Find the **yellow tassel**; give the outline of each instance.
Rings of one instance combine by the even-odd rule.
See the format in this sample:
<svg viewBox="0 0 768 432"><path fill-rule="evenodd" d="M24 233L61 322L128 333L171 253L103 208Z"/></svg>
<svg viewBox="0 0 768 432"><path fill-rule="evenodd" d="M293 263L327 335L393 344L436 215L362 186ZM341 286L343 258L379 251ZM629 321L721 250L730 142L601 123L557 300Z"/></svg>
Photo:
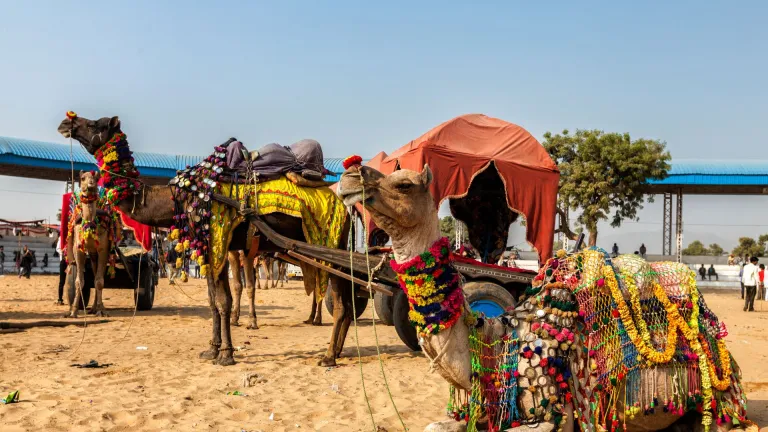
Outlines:
<svg viewBox="0 0 768 432"><path fill-rule="evenodd" d="M210 268L210 265L206 264L204 265L202 265L200 270L201 274L201 276L207 276L208 273Z"/></svg>
<svg viewBox="0 0 768 432"><path fill-rule="evenodd" d="M177 243L177 245L175 247L175 251L179 253L183 252L184 250L184 248L183 243Z"/></svg>
<svg viewBox="0 0 768 432"><path fill-rule="evenodd" d="M179 229L175 229L170 233L169 238L169 240L174 240L179 238L180 233Z"/></svg>
<svg viewBox="0 0 768 432"><path fill-rule="evenodd" d="M189 248L190 243L189 240L185 240L183 243L183 246L185 250Z"/></svg>
<svg viewBox="0 0 768 432"><path fill-rule="evenodd" d="M181 274L180 279L181 277L181 281L186 283L188 280L188 276L186 272L184 271L182 271Z"/></svg>
<svg viewBox="0 0 768 432"><path fill-rule="evenodd" d="M183 264L183 260L181 258L177 258L177 259L175 263L176 268L181 268Z"/></svg>

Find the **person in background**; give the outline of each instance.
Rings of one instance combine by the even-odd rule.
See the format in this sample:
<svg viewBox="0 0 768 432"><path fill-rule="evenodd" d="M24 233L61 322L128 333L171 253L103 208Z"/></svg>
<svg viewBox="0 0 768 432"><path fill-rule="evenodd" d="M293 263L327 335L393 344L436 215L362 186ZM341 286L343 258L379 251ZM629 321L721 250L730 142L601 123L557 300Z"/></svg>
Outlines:
<svg viewBox="0 0 768 432"><path fill-rule="evenodd" d="M706 277L707 271L703 263L701 266L698 271L702 281L704 281Z"/></svg>
<svg viewBox="0 0 768 432"><path fill-rule="evenodd" d="M4 246L0 246L0 276L4 275L4 265L5 257Z"/></svg>
<svg viewBox="0 0 768 432"><path fill-rule="evenodd" d="M708 276L710 281L713 276L717 279L715 280L719 280L719 277L715 269L713 264L712 263L710 267L708 270Z"/></svg>
<svg viewBox="0 0 768 432"><path fill-rule="evenodd" d="M639 249L640 254L643 259L647 259L647 254L646 256L647 251L646 247L643 242Z"/></svg>
<svg viewBox="0 0 768 432"><path fill-rule="evenodd" d="M733 254L729 254L727 264L730 266L735 265L735 259Z"/></svg>
<svg viewBox="0 0 768 432"><path fill-rule="evenodd" d="M43 264L43 269L44 269L48 266L49 260L49 258L47 252L44 255L42 262Z"/></svg>
<svg viewBox="0 0 768 432"><path fill-rule="evenodd" d="M612 249L612 255L613 257L617 257L619 254L619 248L617 244L618 243L614 243Z"/></svg>
<svg viewBox="0 0 768 432"><path fill-rule="evenodd" d="M168 251L166 255L166 260L168 271L169 284L174 286L176 276L179 269L176 269L176 263L178 256L178 254L175 249L175 242L170 244L170 246Z"/></svg>
<svg viewBox="0 0 768 432"><path fill-rule="evenodd" d="M61 249L61 247L58 243L56 250L59 255L60 260L59 269L59 275L58 296L57 305L64 305L63 298L63 290L66 282L68 265L65 251Z"/></svg>
<svg viewBox="0 0 768 432"><path fill-rule="evenodd" d="M764 299L765 297L765 267L764 263L759 265L758 274L758 298L760 299Z"/></svg>
<svg viewBox="0 0 768 432"><path fill-rule="evenodd" d="M27 245L24 244L20 259L20 265L19 278L24 277L28 279L31 277L31 270L33 262L33 256Z"/></svg>
<svg viewBox="0 0 768 432"><path fill-rule="evenodd" d="M741 286L741 298L744 299L745 289L743 281L744 267L744 265L740 264L739 265L740 269L739 270L739 279ZM740 256L739 259L740 261Z"/></svg>
<svg viewBox="0 0 768 432"><path fill-rule="evenodd" d="M758 261L757 257L751 257L750 262L743 267L743 272L742 281L746 291L744 311L754 311L754 302L759 278L757 265Z"/></svg>

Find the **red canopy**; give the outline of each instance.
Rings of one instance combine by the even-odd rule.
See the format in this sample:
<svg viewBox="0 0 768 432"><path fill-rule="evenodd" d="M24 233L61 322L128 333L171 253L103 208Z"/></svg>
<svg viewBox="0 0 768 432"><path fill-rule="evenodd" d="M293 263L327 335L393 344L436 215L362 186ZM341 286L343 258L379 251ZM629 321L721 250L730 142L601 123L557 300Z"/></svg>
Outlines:
<svg viewBox="0 0 768 432"><path fill-rule="evenodd" d="M470 114L457 117L438 126L389 155L381 152L366 164L385 174L393 173L397 167L419 171L428 163L432 170L434 179L431 190L438 207L444 199L465 196L474 176L494 163L505 186L508 206L512 210L523 215L526 220L526 239L537 249L541 263L551 257L559 177L559 171L546 150L532 135L520 126L498 119L479 114Z"/></svg>

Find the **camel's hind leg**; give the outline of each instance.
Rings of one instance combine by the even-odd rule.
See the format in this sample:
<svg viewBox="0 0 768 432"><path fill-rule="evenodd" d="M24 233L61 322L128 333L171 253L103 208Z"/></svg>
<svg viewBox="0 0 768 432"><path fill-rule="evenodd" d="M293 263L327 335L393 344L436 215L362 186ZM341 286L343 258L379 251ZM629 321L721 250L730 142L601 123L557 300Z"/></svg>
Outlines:
<svg viewBox="0 0 768 432"><path fill-rule="evenodd" d="M257 281L254 269L255 252L251 252L247 258L246 256L246 263L245 274L249 307L249 323L247 327L249 329L258 329L257 319L255 307L255 282Z"/></svg>
<svg viewBox="0 0 768 432"><path fill-rule="evenodd" d="M348 330L352 319L352 302L351 283L335 276L331 278L331 285L334 307L333 316L334 322L331 340L326 353L319 363L322 366L336 366L336 358L340 357Z"/></svg>
<svg viewBox="0 0 768 432"><path fill-rule="evenodd" d="M95 270L94 282L95 294L95 299L90 312L97 316L108 316L103 302L103 296L104 280L108 258L108 254L107 250L100 250L96 259L92 259L92 265Z"/></svg>
<svg viewBox="0 0 768 432"><path fill-rule="evenodd" d="M209 343L210 345L208 349L200 353L200 359L213 360L218 357L222 339L221 338L221 321L219 312L216 306L215 297L215 293L216 289L215 285L215 281L211 272L209 272L206 277L208 288L208 293L209 305L212 316L212 338Z"/></svg>
<svg viewBox="0 0 768 432"><path fill-rule="evenodd" d="M228 251L228 259L229 265L232 270L233 282L232 291L233 289L233 307L231 319L231 325L235 326L239 326L240 306L241 298L243 287L240 270L240 260L238 251ZM247 269L245 269L246 273Z"/></svg>

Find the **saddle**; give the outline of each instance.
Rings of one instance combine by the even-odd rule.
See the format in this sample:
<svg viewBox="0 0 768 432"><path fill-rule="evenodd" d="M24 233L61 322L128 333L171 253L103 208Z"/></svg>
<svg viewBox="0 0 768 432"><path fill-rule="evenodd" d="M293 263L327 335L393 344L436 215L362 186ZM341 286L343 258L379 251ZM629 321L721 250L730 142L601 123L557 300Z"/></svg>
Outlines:
<svg viewBox="0 0 768 432"><path fill-rule="evenodd" d="M323 167L323 155L322 148L317 141L309 139L301 140L289 146L283 146L276 143L268 144L255 151L249 151L243 143L233 137L219 147L225 149L225 164L222 168L221 176L223 181L234 183L243 183L249 181L249 175L254 175L261 181L272 180L286 175L294 184L305 187L322 187L329 185L323 181L323 177L329 172Z"/></svg>

